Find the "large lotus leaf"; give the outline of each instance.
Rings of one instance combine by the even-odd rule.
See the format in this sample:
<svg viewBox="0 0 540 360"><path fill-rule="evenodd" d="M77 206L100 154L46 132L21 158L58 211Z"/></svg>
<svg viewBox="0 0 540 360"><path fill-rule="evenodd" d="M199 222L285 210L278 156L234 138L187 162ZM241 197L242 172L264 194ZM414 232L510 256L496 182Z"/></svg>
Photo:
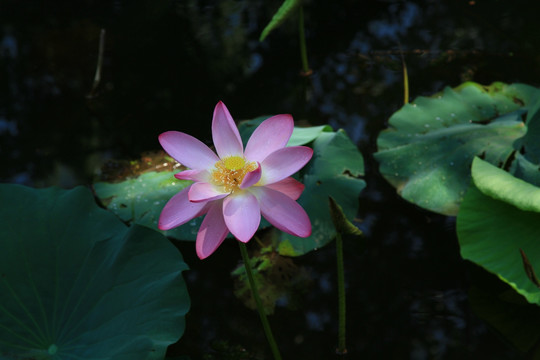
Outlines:
<svg viewBox="0 0 540 360"><path fill-rule="evenodd" d="M336 202L341 206L347 218L354 219L358 210L359 193L365 188L365 181L358 177L364 175L364 167L363 158L357 148L348 137L342 129L334 133L324 131L313 143L314 156L305 169L302 180L306 187L298 202L307 212L310 218L313 230L311 236L307 238L301 238L283 233L277 250L283 255L298 256L320 247L331 241L335 235L335 229L330 216L328 201L329 196L333 197Z"/></svg>
<svg viewBox="0 0 540 360"><path fill-rule="evenodd" d="M470 166L474 156L482 154L487 161L494 164L504 164L514 150L513 143L527 132L523 117L529 106L536 103L540 90L536 88L521 84L508 85L500 83L484 86L468 82L454 89L446 88L443 92L432 97L418 97L413 103L405 105L389 119L390 128L381 132L378 138L378 152L374 155L380 164L380 172L396 189L403 198L429 210L448 215L456 215L463 196L470 181Z"/></svg>
<svg viewBox="0 0 540 360"><path fill-rule="evenodd" d="M189 307L189 298L181 273L187 267L177 249L162 235L145 227L127 227L111 213L98 207L88 189L79 187L69 191L53 188L39 190L16 185L0 185L2 204L0 211L0 237L2 244L0 255L0 359L111 360L163 359L168 345L177 341L184 331L184 317Z"/></svg>
<svg viewBox="0 0 540 360"><path fill-rule="evenodd" d="M540 289L528 278L523 266L520 248L524 251L533 266L539 267L540 263L540 212L540 201L537 195L540 190L479 159L475 159L472 169L474 183L470 187L461 206L457 219L457 231L460 244L462 257L475 263L496 274L526 298L530 303L540 304Z"/></svg>

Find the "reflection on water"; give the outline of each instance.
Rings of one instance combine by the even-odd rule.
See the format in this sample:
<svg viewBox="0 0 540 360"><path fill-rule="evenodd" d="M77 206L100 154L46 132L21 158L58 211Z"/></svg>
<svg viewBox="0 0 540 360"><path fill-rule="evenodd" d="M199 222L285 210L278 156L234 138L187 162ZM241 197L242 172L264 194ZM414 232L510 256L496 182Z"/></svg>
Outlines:
<svg viewBox="0 0 540 360"><path fill-rule="evenodd" d="M92 1L47 7L36 1L2 3L0 45L0 150L4 160L0 180L38 186L88 184L98 168L108 158L129 159L158 148L157 135L165 130L181 130L203 139L210 139L209 123L214 103L223 99L237 119L250 118L264 114L291 113L297 121L344 127L366 157L367 187L360 197L360 226L367 235L365 244L345 242L348 301L348 345L351 358L468 358L515 359L518 353L500 342L471 311L467 303L468 265L461 261L451 219L425 212L402 201L380 176L371 154L376 151L375 138L391 114L403 104L402 53L408 69L411 97L430 94L470 79L485 84L495 81L540 83L537 51L540 39L536 34L538 3L525 9L508 2L452 1L306 1L305 18L309 61L315 73L309 78L302 78L296 22L290 20L259 44L259 34L280 2L223 0L216 3L204 1L116 1L105 4ZM192 269L187 276L193 303L184 338L171 351L199 358L215 341L228 340L231 346L241 345L254 353L264 353L266 344L256 316L232 296L233 283L228 273L241 258L231 240L209 259L201 262L194 255L193 243L178 244ZM337 339L334 252L332 245L294 260L317 280L304 298L303 311L278 308L271 320L284 353L299 358L331 358ZM101 28L107 29L102 81L93 98L85 98L92 87Z"/></svg>

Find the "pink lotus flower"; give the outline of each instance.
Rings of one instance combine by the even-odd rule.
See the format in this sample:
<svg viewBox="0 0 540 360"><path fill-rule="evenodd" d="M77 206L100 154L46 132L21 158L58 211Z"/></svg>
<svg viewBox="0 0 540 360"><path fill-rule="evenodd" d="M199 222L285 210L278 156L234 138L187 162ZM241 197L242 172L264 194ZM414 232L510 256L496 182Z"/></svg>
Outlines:
<svg viewBox="0 0 540 360"><path fill-rule="evenodd" d="M194 181L194 183L177 194L168 201L161 213L158 227L164 231L181 225L198 216L206 214L197 235L196 244L196 251L199 258L204 259L213 253L230 232L240 241L247 242L251 239L257 230L262 216L278 229L299 237L308 237L311 233L311 223L305 211L297 202L305 186L290 176L299 170L311 159L313 152L311 148L303 146L285 147L293 131L294 122L290 115L276 115L264 121L253 133L244 150L239 132L229 112L223 103L219 102L215 107L212 124L212 135L217 155L206 145L192 136L176 131L169 131L161 134L158 139L165 151L176 160L190 169L176 174L175 178Z"/></svg>

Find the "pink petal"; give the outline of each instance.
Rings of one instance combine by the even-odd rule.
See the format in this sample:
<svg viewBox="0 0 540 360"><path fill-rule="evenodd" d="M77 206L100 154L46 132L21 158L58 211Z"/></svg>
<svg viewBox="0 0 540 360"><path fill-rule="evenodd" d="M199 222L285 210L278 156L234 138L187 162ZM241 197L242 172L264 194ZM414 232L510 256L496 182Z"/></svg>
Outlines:
<svg viewBox="0 0 540 360"><path fill-rule="evenodd" d="M263 185L275 183L288 177L300 170L311 158L313 154L313 150L311 148L303 146L294 146L292 147L285 147L274 152L267 156L261 164L262 170L262 176L260 184Z"/></svg>
<svg viewBox="0 0 540 360"><path fill-rule="evenodd" d="M278 191L286 195L295 201L299 198L305 187L302 183L291 177L289 177L272 184L265 185L265 187Z"/></svg>
<svg viewBox="0 0 540 360"><path fill-rule="evenodd" d="M223 213L225 222L230 232L239 240L243 242L249 241L253 236L257 230L260 222L260 213L259 204L256 197L248 191L244 191L238 194L234 194L227 197L223 200Z"/></svg>
<svg viewBox="0 0 540 360"><path fill-rule="evenodd" d="M292 235L302 237L307 237L311 235L311 224L308 215L299 204L288 196L278 191L265 187L256 187L254 192L259 201L262 215L273 225L277 228Z"/></svg>
<svg viewBox="0 0 540 360"><path fill-rule="evenodd" d="M257 161L261 162L271 153L286 146L293 131L294 126L294 122L291 115L276 115L264 121L255 129L248 142L244 153L246 158L250 161Z"/></svg>
<svg viewBox="0 0 540 360"><path fill-rule="evenodd" d="M216 200L226 197L230 193L224 193L218 190L214 185L207 183L202 182L198 182L191 185L191 189L189 190L188 197L189 201L194 202L204 202Z"/></svg>
<svg viewBox="0 0 540 360"><path fill-rule="evenodd" d="M158 228L162 230L168 230L181 225L200 215L205 205L205 202L200 202L196 203L189 201L188 196L191 186L189 186L178 193L169 200L161 212L158 224Z"/></svg>
<svg viewBox="0 0 540 360"><path fill-rule="evenodd" d="M199 140L189 135L175 131L163 132L159 137L159 141L164 150L172 157L180 163L189 168L199 170L212 168L219 159L211 149Z"/></svg>
<svg viewBox="0 0 540 360"><path fill-rule="evenodd" d="M202 223L196 238L196 252L199 258L203 259L209 256L216 250L226 237L229 232L223 217L222 201L217 201L211 205L209 210Z"/></svg>
<svg viewBox="0 0 540 360"><path fill-rule="evenodd" d="M175 178L182 180L189 180L199 182L208 182L210 178L210 173L206 170L185 170L174 175Z"/></svg>
<svg viewBox="0 0 540 360"><path fill-rule="evenodd" d="M222 159L228 156L243 156L243 146L239 132L235 123L225 105L220 101L216 106L214 111L212 125L212 134L214 145L219 156Z"/></svg>
<svg viewBox="0 0 540 360"><path fill-rule="evenodd" d="M239 187L242 189L249 187L255 184L260 180L261 176L261 167L259 163L257 163L257 169L247 173L244 177L242 182Z"/></svg>

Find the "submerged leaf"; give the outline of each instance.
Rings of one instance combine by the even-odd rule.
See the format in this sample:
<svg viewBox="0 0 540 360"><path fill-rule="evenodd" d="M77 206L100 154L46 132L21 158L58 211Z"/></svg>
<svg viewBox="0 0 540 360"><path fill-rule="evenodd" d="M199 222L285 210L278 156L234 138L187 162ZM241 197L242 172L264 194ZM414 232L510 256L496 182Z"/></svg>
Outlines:
<svg viewBox="0 0 540 360"><path fill-rule="evenodd" d="M147 360L164 358L167 346L177 341L184 331L184 318L190 303L186 287L181 274L187 267L177 249L162 235L145 227L135 226L128 228L112 214L96 205L90 191L81 186L69 191L53 188L39 190L16 185L0 185L0 196L2 203L0 210L0 237L2 244L0 255L0 359L43 359L68 360L89 359L112 360Z"/></svg>
<svg viewBox="0 0 540 360"><path fill-rule="evenodd" d="M269 251L250 258L254 278L258 289L262 304L266 314L274 314L275 305L278 301L290 309L297 309L299 302L299 295L305 293L312 282L307 270L296 265L291 258L284 257L273 251ZM244 265L242 264L231 273L235 279L235 296L241 300L246 306L252 309L257 309L246 274Z"/></svg>

